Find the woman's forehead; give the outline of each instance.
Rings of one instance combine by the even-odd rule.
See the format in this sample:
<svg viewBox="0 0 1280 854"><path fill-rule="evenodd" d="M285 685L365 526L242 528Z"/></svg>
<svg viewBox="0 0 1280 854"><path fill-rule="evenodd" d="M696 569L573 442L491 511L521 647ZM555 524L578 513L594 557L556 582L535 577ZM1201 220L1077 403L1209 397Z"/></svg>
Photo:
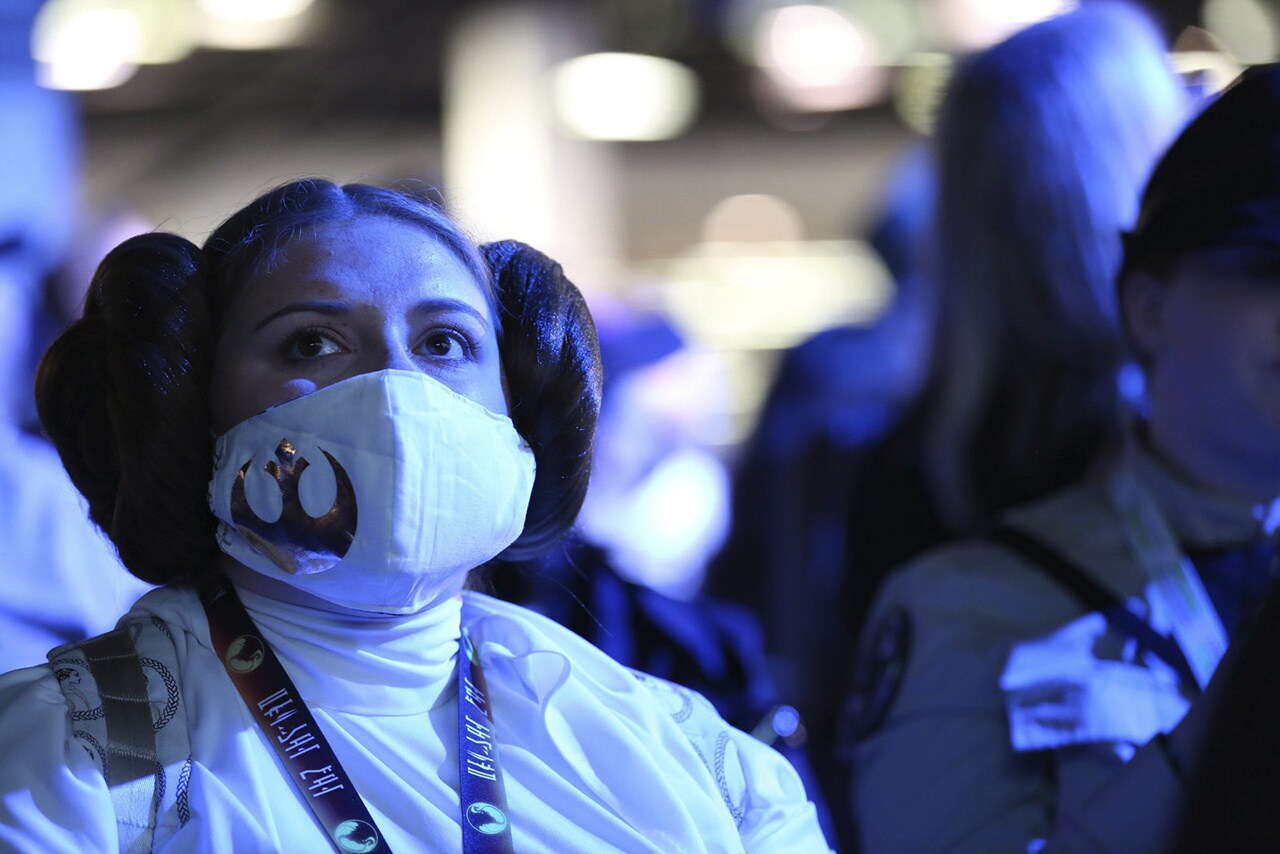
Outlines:
<svg viewBox="0 0 1280 854"><path fill-rule="evenodd" d="M296 235L277 252L268 265L246 283L245 294L255 301L297 298L313 295L317 298L351 298L360 301L385 302L414 298L447 297L489 308L490 302L485 289L473 272L444 241L421 226L384 216L371 215L345 220L319 223Z"/></svg>

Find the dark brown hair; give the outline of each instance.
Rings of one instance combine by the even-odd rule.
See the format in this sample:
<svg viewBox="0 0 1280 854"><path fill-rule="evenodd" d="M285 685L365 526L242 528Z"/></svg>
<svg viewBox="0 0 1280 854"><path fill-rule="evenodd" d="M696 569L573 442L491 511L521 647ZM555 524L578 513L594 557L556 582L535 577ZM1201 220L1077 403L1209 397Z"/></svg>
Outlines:
<svg viewBox="0 0 1280 854"><path fill-rule="evenodd" d="M483 245L482 252L491 269L505 326L501 350L510 401L510 415L518 432L529 442L536 456L538 468L522 536L500 556L505 560L526 560L545 552L572 526L585 495L589 479L594 433L600 407L602 374L595 328L582 296L564 274L560 265L533 249L513 240Z"/></svg>
<svg viewBox="0 0 1280 854"><path fill-rule="evenodd" d="M955 536L973 531L1010 506L1038 498L1075 481L1120 434L1121 417L1115 375L1125 353L1116 318L1114 280L1121 257L1120 229L1129 223L1144 176L1182 117L1183 98L1158 31L1146 12L1125 3L1098 2L1030 27L958 66L941 105L934 139L939 182L929 272L937 300L925 410L929 480L941 517Z"/></svg>

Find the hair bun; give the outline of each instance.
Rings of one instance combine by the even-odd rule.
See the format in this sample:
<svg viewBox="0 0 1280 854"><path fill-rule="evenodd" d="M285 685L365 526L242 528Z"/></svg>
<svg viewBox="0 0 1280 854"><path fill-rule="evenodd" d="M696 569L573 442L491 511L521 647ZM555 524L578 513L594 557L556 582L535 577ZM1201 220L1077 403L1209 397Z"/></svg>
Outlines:
<svg viewBox="0 0 1280 854"><path fill-rule="evenodd" d="M537 472L523 533L501 557L505 560L526 560L548 550L573 524L584 499L589 479L594 431L600 407L601 371L595 329L583 296L565 276L560 264L526 245L512 240L482 245L481 250L492 271L503 316L503 365L511 398L511 417L518 432L530 443L537 461Z"/></svg>
<svg viewBox="0 0 1280 854"><path fill-rule="evenodd" d="M109 534L129 571L149 582L165 582L205 566L214 549L213 518L204 503L211 460L207 395L213 340L203 284L204 267L200 248L177 235L154 233L130 238L106 256L92 280L83 317L57 338L41 362L36 385L37 408L44 427L75 484L89 501L91 518ZM208 524L191 526L193 515Z"/></svg>

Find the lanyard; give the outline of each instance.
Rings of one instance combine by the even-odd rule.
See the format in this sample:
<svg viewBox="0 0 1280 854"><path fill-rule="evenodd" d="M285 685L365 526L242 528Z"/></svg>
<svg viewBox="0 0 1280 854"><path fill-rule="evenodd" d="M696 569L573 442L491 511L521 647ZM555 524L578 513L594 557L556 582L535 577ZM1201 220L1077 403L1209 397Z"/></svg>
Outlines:
<svg viewBox="0 0 1280 854"><path fill-rule="evenodd" d="M492 712L488 700L487 685L478 655L465 628L460 639L462 655L459 662L459 731L460 791L464 854L509 854L513 851L502 775L494 740Z"/></svg>
<svg viewBox="0 0 1280 854"><path fill-rule="evenodd" d="M330 839L336 852L390 854L390 847L286 671L248 615L231 585L225 582L201 598L209 622L211 641L238 692L289 774L302 798ZM475 650L464 628L460 639L459 682L459 753L461 789L461 824L464 854L502 854L513 851L502 776L493 735L493 723L483 671Z"/></svg>
<svg viewBox="0 0 1280 854"><path fill-rule="evenodd" d="M1121 519L1130 548L1148 578L1147 593L1153 603L1172 623L1173 633L1201 689L1206 686L1226 650L1228 643L1226 632L1191 561L1182 551L1154 499L1137 481L1130 471L1121 468L1108 481L1110 498Z"/></svg>

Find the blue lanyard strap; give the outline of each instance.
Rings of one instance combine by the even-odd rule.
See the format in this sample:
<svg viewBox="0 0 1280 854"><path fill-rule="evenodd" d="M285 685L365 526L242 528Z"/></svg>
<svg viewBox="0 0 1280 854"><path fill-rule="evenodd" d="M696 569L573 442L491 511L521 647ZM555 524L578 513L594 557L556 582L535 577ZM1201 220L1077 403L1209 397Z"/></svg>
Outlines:
<svg viewBox="0 0 1280 854"><path fill-rule="evenodd" d="M299 692L229 584L224 582L202 596L213 646L228 674L265 737L281 761L309 809L329 837L335 851L391 854L391 849ZM460 641L459 682L459 739L463 844L464 852L512 852L510 828L483 672L465 631Z"/></svg>
<svg viewBox="0 0 1280 854"><path fill-rule="evenodd" d="M460 789L464 854L509 854L513 849L503 779L494 738L493 721L484 674L478 655L464 627L461 636L461 655L458 668Z"/></svg>

